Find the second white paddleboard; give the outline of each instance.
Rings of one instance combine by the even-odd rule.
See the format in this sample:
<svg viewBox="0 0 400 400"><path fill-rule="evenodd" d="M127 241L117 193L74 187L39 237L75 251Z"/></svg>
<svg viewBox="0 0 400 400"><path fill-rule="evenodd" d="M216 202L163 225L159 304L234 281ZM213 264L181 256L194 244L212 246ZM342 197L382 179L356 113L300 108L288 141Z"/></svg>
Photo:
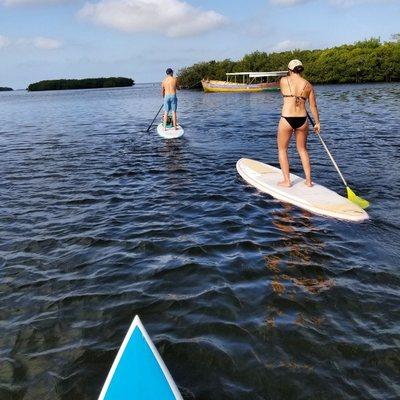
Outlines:
<svg viewBox="0 0 400 400"><path fill-rule="evenodd" d="M309 211L320 215L327 216L350 221L362 221L369 218L367 213L359 206L351 202L346 198L327 188L321 185L316 184L312 187L305 186L305 180L291 173L292 188L278 186L278 182L282 180L282 173L280 169L251 159L242 158L237 162L236 166L238 172L245 181L254 186L261 191L269 194L275 198L295 205Z"/></svg>
<svg viewBox="0 0 400 400"><path fill-rule="evenodd" d="M176 131L174 127L164 129L163 125L161 122L157 127L157 133L162 137L166 139L172 139L180 137L184 134L184 129L179 125L178 124L178 129Z"/></svg>

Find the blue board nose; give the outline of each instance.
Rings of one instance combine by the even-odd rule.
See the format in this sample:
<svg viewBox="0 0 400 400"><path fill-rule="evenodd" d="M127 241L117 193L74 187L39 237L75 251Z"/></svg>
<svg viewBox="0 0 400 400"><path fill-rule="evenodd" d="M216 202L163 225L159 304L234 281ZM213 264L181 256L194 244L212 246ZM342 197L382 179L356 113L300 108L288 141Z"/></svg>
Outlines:
<svg viewBox="0 0 400 400"><path fill-rule="evenodd" d="M173 400L182 399L178 389L162 359L142 324L141 323L139 317L135 317L113 364L98 400Z"/></svg>

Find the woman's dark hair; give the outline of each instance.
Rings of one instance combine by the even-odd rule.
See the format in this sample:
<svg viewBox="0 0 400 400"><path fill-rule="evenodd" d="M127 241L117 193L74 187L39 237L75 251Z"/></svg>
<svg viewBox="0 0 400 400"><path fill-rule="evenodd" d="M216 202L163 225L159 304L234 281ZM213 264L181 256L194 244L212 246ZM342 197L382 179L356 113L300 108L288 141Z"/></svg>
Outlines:
<svg viewBox="0 0 400 400"><path fill-rule="evenodd" d="M304 71L304 67L302 66L296 66L293 70L293 72L298 73L300 73Z"/></svg>

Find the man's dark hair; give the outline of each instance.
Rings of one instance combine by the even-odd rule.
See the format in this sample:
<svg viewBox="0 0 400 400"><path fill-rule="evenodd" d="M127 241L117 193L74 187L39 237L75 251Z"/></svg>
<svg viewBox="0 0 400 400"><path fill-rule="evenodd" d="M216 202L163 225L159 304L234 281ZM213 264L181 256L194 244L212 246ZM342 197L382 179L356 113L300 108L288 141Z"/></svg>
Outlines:
<svg viewBox="0 0 400 400"><path fill-rule="evenodd" d="M166 71L167 76L168 75L171 75L172 77L173 73L173 70L170 68L169 67Z"/></svg>

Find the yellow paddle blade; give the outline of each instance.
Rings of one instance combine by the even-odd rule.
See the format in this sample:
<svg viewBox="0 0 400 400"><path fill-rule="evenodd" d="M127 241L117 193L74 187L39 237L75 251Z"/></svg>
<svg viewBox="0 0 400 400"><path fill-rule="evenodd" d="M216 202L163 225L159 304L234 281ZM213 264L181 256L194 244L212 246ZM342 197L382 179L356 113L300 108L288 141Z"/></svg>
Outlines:
<svg viewBox="0 0 400 400"><path fill-rule="evenodd" d="M370 203L366 200L358 196L347 186L346 188L347 190L347 196L350 201L356 204L362 208L365 209L368 207L369 207Z"/></svg>

